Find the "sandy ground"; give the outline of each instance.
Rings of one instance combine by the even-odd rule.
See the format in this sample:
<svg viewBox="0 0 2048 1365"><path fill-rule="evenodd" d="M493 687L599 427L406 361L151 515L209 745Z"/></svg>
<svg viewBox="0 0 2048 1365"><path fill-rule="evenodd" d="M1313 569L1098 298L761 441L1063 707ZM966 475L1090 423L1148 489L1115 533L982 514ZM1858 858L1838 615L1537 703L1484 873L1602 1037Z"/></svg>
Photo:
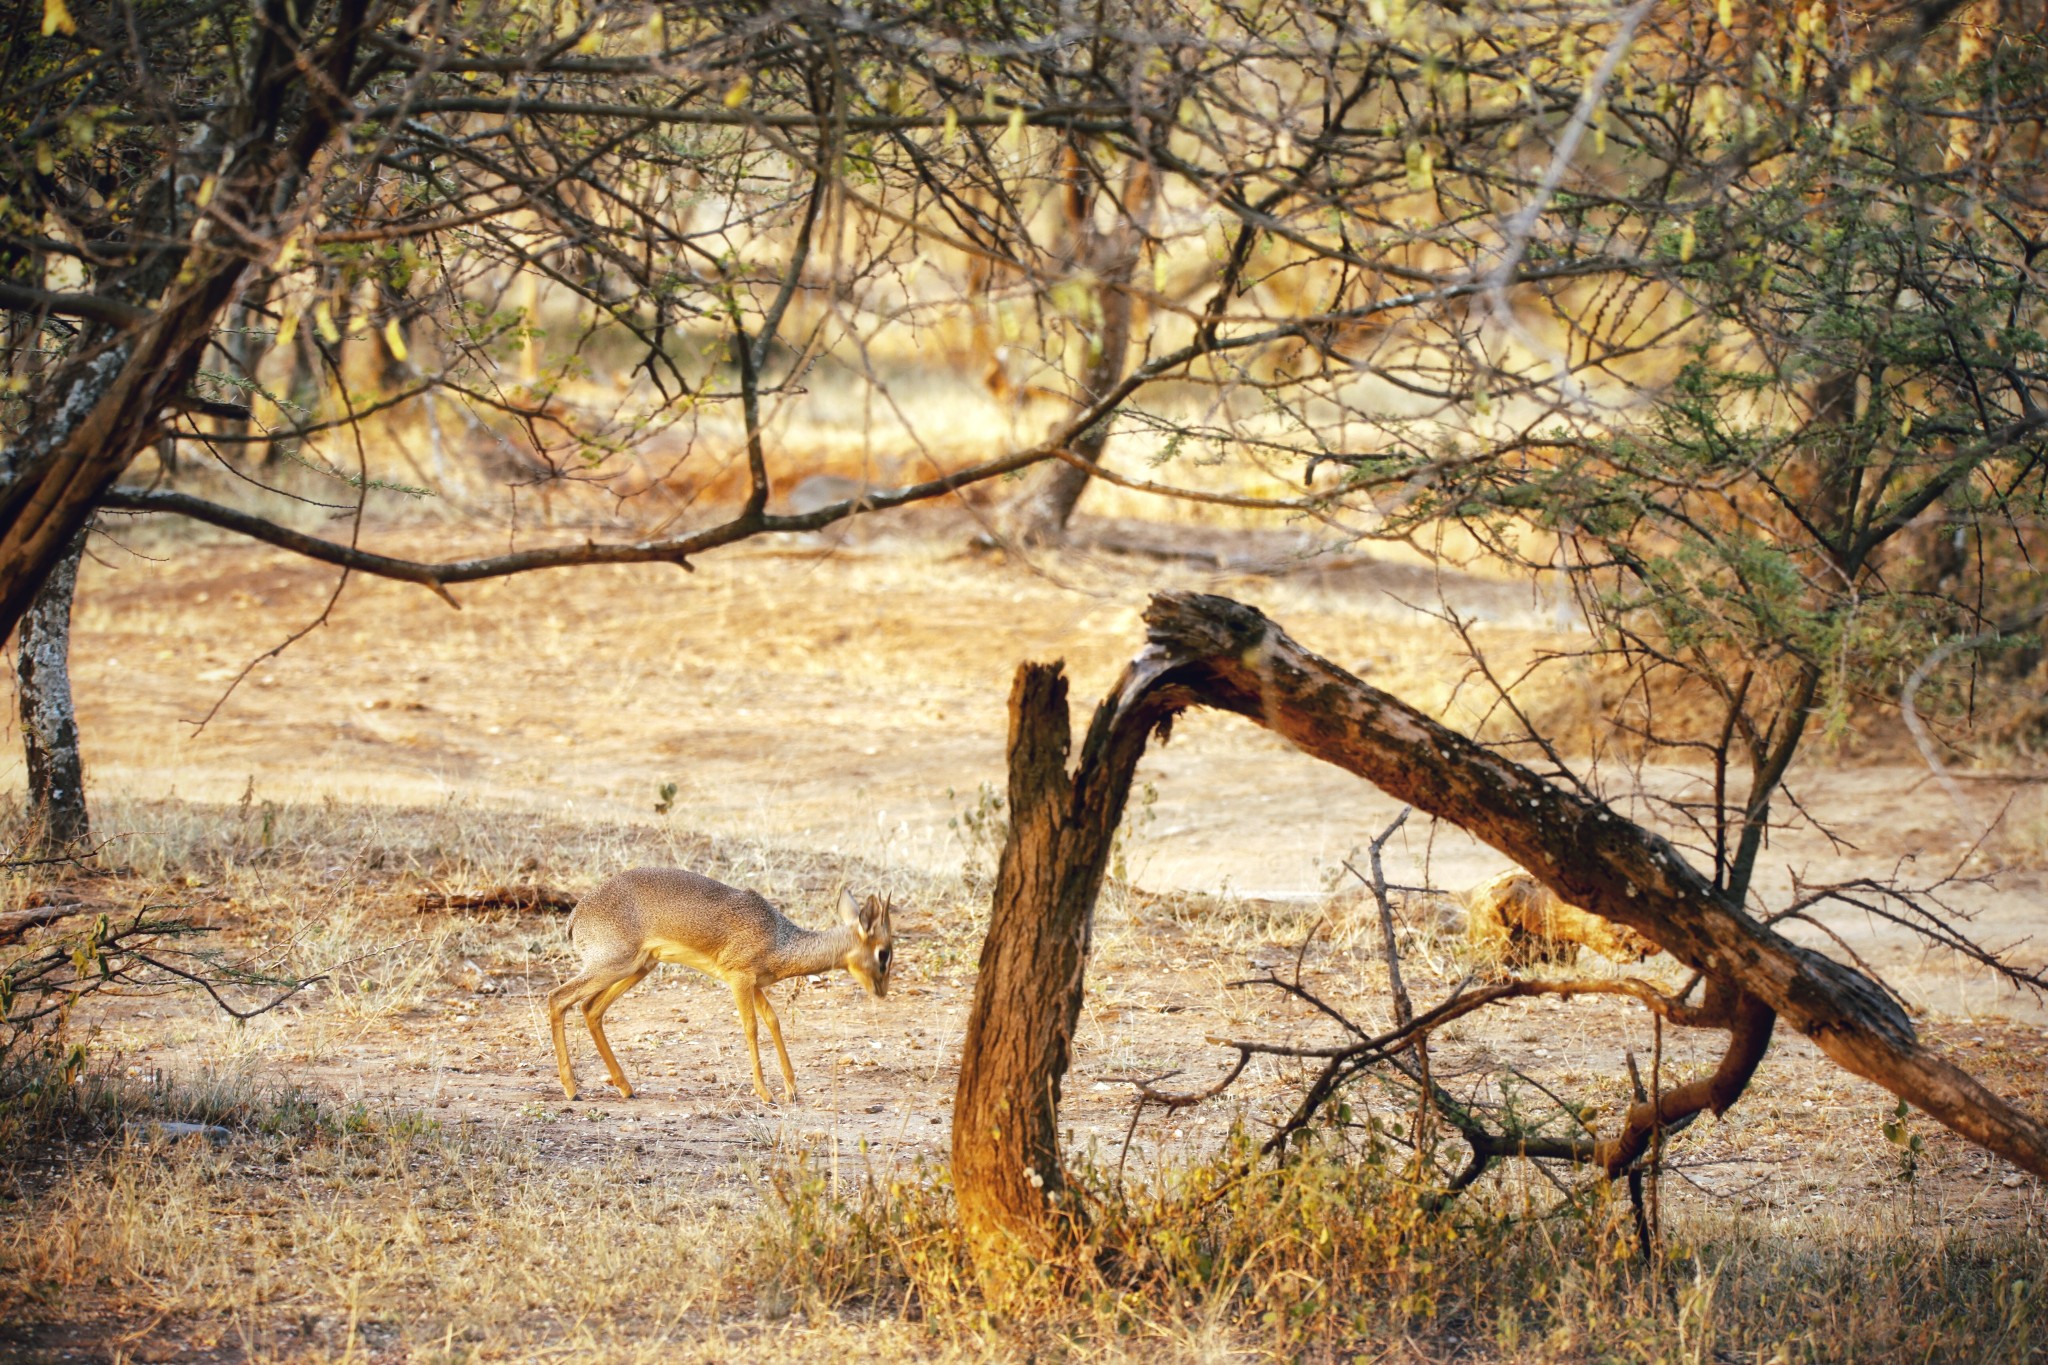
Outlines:
<svg viewBox="0 0 2048 1365"><path fill-rule="evenodd" d="M953 821L1001 780L1006 694L1019 659L1064 657L1085 706L1138 646L1144 596L1158 585L1197 587L1257 602L1305 643L1427 707L1448 707L1463 669L1443 630L1406 605L1442 589L1502 649L1525 648L1555 628L1554 609L1515 587L1391 562L1274 578L1083 553L1026 565L970 551L950 533L837 546L747 547L707 559L697 569L598 569L470 587L458 613L420 589L353 580L322 626L274 658L258 657L321 613L333 573L246 545L107 548L81 586L74 672L93 792L137 804L358 803L511 827L622 829L587 866L553 860L539 873L576 893L624 865L766 846L927 877L952 876L969 850ZM557 919L415 915L418 875L335 868L380 934L436 935L437 972L410 1008L361 1020L319 993L246 1029L231 1029L186 1000L110 1006L102 1039L140 1072L211 1056L305 1077L345 1099L425 1108L450 1120L518 1125L567 1160L602 1160L622 1143L696 1162L741 1192L746 1158L812 1142L848 1161L903 1162L941 1155L973 976L974 926L959 906L903 905L898 988L887 1002L866 1001L845 976L778 989L804 1095L795 1106L763 1108L747 1086L743 1048L722 986L667 969L611 1012L610 1033L641 1094L609 1099L586 1039L574 1039L588 1099L569 1106L554 1082L541 998L567 967ZM1222 1053L1203 1036L1317 1036L1303 1009L1227 983L1291 961L1340 864L1396 813L1385 796L1231 718L1193 717L1147 763L1124 857L1136 889L1106 897L1067 1107L1075 1142L1117 1160L1130 1116L1128 1076L1177 1071L1188 1085L1216 1074ZM1685 1178L1703 1199L1800 1218L1852 1217L1900 1198L1896 1156L1876 1132L1889 1098L1836 1070L1801 1039L1783 1034L1742 1107L1685 1138ZM1847 848L1795 828L1773 841L1771 883L1887 873L1903 860L1939 876L1975 837L1968 820L1908 765L1861 763L1799 774L1806 805L1836 821ZM1837 917L1838 930L1928 1012L1923 1023L1994 1084L2039 1106L2048 1022L2040 1007L1861 919ZM1454 1082L1509 1062L1537 1083L1619 1104L1626 1048L1650 1057L1648 1025L1613 1003L1523 1002L1442 1037L1443 1074ZM1913 1196L1944 1217L2037 1218L2033 1184L1926 1125L1930 1157ZM1297 1089L1293 1068L1262 1064L1223 1104L1139 1125L1133 1164L1195 1153L1235 1119L1270 1123ZM1383 969L1355 924L1306 954L1307 980L1365 1022L1387 1017ZM1458 888L1504 864L1454 831L1414 823L1389 852L1396 879ZM1987 941L2020 940L2040 925L2044 873L2007 853L1996 884L1958 892ZM1447 990L1463 967L1426 931L1414 940L1417 996ZM250 930L263 912L242 888L191 888L225 922ZM1673 1073L1712 1062L1711 1037L1669 1042ZM1647 777L1667 791L1694 779L1669 769ZM817 923L822 910L799 893L790 912Z"/></svg>
<svg viewBox="0 0 2048 1365"><path fill-rule="evenodd" d="M332 570L247 545L106 547L83 575L74 670L90 785L97 793L210 801L339 799L412 806L459 799L547 818L630 820L936 869L957 866L964 847L951 821L1000 786L1009 678L1020 659L1065 658L1072 677L1077 726L1140 643L1143 602L1160 586L1219 592L1262 606L1305 644L1417 704L1467 722L1477 695L1448 631L1415 609L1445 601L1476 622L1479 643L1509 656L1556 640L1557 610L1524 587L1393 559L1271 578L1087 553L1021 563L968 551L961 526L917 536L837 544L743 546L706 559L692 575L664 566L588 569L469 586L457 613L420 588L354 578L320 627L275 658L259 658L319 615L335 587ZM1283 899L1320 896L1338 864L1397 813L1388 797L1236 718L1195 714L1140 769L1156 797L1131 822L1127 864L1141 886ZM1773 835L1758 884L1780 902L1795 875L1811 883L1893 874L1922 885L1951 872L2011 795L2018 799L1969 873L1997 872L1996 884L1953 889L1983 941L2000 946L2029 937L2047 920L2048 816L2037 788L1972 782L1958 807L1917 763L1814 761L1793 775L1804 808L1831 826L1838 845L1802 821ZM2048 1024L2047 1012L1860 916L1836 911L1828 923L1923 1004ZM1405 879L1455 890L1505 866L1504 859L1452 829L1414 822L1393 849ZM1668 768L1604 774L1612 791L1697 792L1703 775ZM390 544L446 554L479 547L430 528L386 533ZM677 788L666 820L652 811L666 783Z"/></svg>

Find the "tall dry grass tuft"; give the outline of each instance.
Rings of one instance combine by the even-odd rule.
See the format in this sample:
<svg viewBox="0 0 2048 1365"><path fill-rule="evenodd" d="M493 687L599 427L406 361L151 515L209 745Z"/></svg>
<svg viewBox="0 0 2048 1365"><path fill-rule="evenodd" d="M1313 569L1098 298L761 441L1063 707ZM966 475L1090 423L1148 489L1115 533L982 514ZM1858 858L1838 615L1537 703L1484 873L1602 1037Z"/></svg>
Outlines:
<svg viewBox="0 0 2048 1365"><path fill-rule="evenodd" d="M516 1358L569 1353L596 1360L813 1358L821 1350L878 1359L1342 1360L1389 1354L1407 1360L1929 1360L1983 1362L2035 1359L2048 1343L2047 1254L2038 1235L1930 1236L1902 1226L1787 1231L1757 1220L1704 1220L1678 1227L1654 1271L1637 1259L1628 1211L1601 1188L1563 1203L1527 1188L1492 1191L1438 1211L1398 1155L1310 1150L1283 1166L1244 1167L1251 1145L1241 1136L1215 1157L1124 1188L1109 1165L1083 1164L1076 1176L1092 1220L1071 1253L976 1273L956 1228L944 1175L930 1168L842 1175L818 1152L782 1152L755 1169L756 1210L638 1151L567 1165L525 1136L395 1115L294 1105L270 1123L261 1094L245 1094L234 1143L162 1142L133 1129L70 1160L0 1212L0 1314L13 1321L59 1320L117 1302L128 1312L219 1323L252 1358Z"/></svg>
<svg viewBox="0 0 2048 1365"><path fill-rule="evenodd" d="M1064 1258L1022 1257L993 1275L976 1273L955 1223L945 1177L929 1171L836 1184L820 1162L799 1156L768 1173L771 1196L734 1269L762 1302L784 1313L885 1315L918 1323L941 1345L1011 1357L1346 1360L1390 1354L1401 1359L1761 1361L1924 1360L1983 1362L2035 1359L2048 1345L2048 1250L2036 1235L1928 1235L1903 1226L1784 1231L1762 1220L1708 1219L1678 1229L1654 1269L1641 1261L1629 1209L1604 1185L1560 1201L1548 1186L1478 1192L1443 1210L1401 1155L1383 1146L1349 1157L1313 1150L1277 1167L1252 1162L1253 1143L1240 1132L1215 1157L1126 1189L1110 1167L1086 1163L1075 1173L1090 1224Z"/></svg>

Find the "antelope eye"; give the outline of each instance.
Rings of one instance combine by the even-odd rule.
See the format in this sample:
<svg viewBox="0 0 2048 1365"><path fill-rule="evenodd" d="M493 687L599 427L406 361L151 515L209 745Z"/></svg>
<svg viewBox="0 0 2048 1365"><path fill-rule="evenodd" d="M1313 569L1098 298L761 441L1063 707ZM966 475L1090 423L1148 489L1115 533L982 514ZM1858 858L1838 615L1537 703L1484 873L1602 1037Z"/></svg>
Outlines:
<svg viewBox="0 0 2048 1365"><path fill-rule="evenodd" d="M885 975L889 972L893 949L885 947L877 955L878 964L881 972Z"/></svg>

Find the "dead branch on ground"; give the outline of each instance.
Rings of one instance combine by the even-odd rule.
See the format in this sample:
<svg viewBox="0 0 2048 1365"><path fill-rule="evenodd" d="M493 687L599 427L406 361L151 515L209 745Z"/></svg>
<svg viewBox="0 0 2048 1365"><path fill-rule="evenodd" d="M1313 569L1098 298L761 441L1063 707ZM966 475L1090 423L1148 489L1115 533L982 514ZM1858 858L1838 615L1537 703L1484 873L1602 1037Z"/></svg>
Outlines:
<svg viewBox="0 0 2048 1365"><path fill-rule="evenodd" d="M516 912L567 913L575 908L577 898L557 889L538 885L500 885L478 893L452 893L428 890L418 893L414 902L415 911L422 913L438 910L473 911L502 910Z"/></svg>

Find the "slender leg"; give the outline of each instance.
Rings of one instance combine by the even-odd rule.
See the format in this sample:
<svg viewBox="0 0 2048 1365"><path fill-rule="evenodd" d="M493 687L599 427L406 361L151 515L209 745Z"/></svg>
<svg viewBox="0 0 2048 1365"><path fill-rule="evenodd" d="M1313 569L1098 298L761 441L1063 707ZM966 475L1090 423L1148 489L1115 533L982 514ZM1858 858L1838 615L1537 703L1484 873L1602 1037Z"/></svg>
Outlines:
<svg viewBox="0 0 2048 1365"><path fill-rule="evenodd" d="M589 1000L606 990L618 979L619 971L607 964L587 969L551 992L548 998L548 1008L552 1037L557 1057L559 1077L566 1097L572 1101L577 1097L578 1090L568 1052L563 1019L568 1008Z"/></svg>
<svg viewBox="0 0 2048 1365"><path fill-rule="evenodd" d="M750 981L741 980L731 983L751 1061L753 1085L764 1104L774 1103L764 1083L758 1047L758 1033L755 1005L756 986Z"/></svg>
<svg viewBox="0 0 2048 1365"><path fill-rule="evenodd" d="M596 1014L600 1019L617 999L651 973L652 964L642 963L635 965L626 977L608 986L585 1005L587 1010Z"/></svg>
<svg viewBox="0 0 2048 1365"><path fill-rule="evenodd" d="M606 1066L612 1082L623 1098L631 1099L633 1091L615 1057L601 1026L602 1015L620 996L644 979L652 965L642 962L637 964L630 974L611 984L583 1005L585 1019L599 1053Z"/></svg>
<svg viewBox="0 0 2048 1365"><path fill-rule="evenodd" d="M796 1085L793 1069L784 1041L778 1018L763 989L757 986L755 990L755 999L758 1010L765 1018L778 1056L785 1085L786 1098L793 1102L796 1097Z"/></svg>

